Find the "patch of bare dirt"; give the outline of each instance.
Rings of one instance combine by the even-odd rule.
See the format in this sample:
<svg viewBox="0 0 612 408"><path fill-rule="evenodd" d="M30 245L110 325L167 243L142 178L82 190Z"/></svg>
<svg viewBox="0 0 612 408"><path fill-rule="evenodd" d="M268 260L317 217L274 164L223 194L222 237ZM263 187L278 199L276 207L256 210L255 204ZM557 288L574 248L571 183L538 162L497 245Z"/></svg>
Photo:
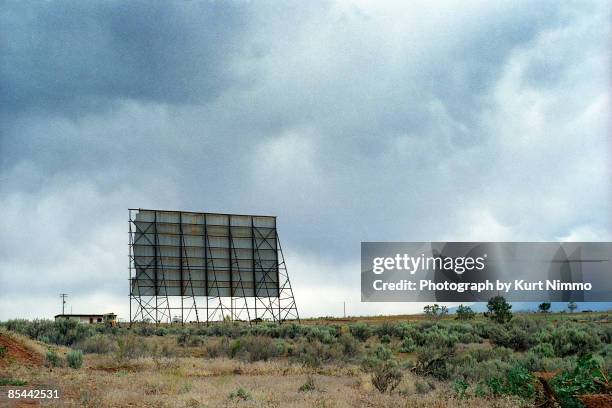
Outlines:
<svg viewBox="0 0 612 408"><path fill-rule="evenodd" d="M108 372L109 373L115 373L121 371L135 372L136 370L137 369L132 366L125 365L123 366L117 366L107 367L103 366L93 367L90 368L91 370Z"/></svg>
<svg viewBox="0 0 612 408"><path fill-rule="evenodd" d="M585 395L577 397L582 401L586 408L608 408L612 407L612 395L608 394L594 394L592 395Z"/></svg>
<svg viewBox="0 0 612 408"><path fill-rule="evenodd" d="M2 333L0 333L0 347L7 349L3 357L0 357L0 367L8 365L12 360L21 364L35 366L39 366L43 364L43 357L39 354L13 338Z"/></svg>

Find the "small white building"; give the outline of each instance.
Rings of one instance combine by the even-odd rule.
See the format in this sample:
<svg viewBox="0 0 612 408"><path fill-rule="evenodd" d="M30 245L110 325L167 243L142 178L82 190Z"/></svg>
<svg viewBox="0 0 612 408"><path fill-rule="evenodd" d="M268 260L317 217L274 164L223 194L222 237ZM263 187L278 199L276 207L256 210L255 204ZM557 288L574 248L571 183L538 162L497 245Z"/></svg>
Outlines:
<svg viewBox="0 0 612 408"><path fill-rule="evenodd" d="M108 313L106 314L59 314L55 316L55 321L66 320L75 320L81 323L88 324L109 323L114 325L116 321L116 315L113 313Z"/></svg>

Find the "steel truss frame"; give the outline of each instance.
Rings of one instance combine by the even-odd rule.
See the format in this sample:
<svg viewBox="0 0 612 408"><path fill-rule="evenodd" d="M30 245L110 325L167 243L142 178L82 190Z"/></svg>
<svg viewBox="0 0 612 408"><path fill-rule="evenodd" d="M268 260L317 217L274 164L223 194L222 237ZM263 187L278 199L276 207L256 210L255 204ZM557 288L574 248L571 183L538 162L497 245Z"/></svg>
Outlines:
<svg viewBox="0 0 612 408"><path fill-rule="evenodd" d="M204 267L205 287L206 296L195 296L192 275L182 222L179 220L180 278L180 296L168 295L168 280L164 271L163 259L160 253L160 245L158 231L158 214L167 212L178 213L181 220L184 214L209 214L177 211L129 209L129 246L130 324L137 322L172 323L179 319L181 324L189 323L208 324L217 321L245 321L252 323L271 321L279 324L287 320L299 320L299 315L277 230L255 227L251 218L252 267L254 287L254 296L236 296L237 292L245 294L240 264L231 232L232 228L228 226L229 236L229 282L222 281L218 281L215 260L212 255L208 229L205 222L203 238L205 258ZM135 240L137 236L144 237L153 248L154 252L151 261L144 265L138 264L134 251ZM140 228L134 218L139 211L155 212L155 219L144 229ZM273 265L266 266L260 255L260 250L275 250L277 254L276 260ZM143 280L138 279L137 268L146 278L146 282L152 282L153 286L143 286ZM226 288L229 283L230 296L220 296L222 288ZM238 271L239 282L233 282L232 271ZM268 283L272 280L278 283L278 288L270 288ZM231 217L236 214L215 214ZM146 237L151 234L155 237L153 241ZM133 287L137 287L137 293L133 293ZM149 289L142 293L141 288Z"/></svg>

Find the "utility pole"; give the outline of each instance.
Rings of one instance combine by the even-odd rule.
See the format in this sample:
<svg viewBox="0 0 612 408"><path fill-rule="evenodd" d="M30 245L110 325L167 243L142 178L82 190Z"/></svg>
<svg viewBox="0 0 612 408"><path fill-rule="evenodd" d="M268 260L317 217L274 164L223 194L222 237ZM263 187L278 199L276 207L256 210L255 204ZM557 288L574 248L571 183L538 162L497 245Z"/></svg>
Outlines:
<svg viewBox="0 0 612 408"><path fill-rule="evenodd" d="M346 318L346 301L344 301L343 304L344 318Z"/></svg>
<svg viewBox="0 0 612 408"><path fill-rule="evenodd" d="M61 292L60 296L62 299L62 315L66 314L65 313L65 306L66 302L65 298L68 297L68 294L62 293Z"/></svg>

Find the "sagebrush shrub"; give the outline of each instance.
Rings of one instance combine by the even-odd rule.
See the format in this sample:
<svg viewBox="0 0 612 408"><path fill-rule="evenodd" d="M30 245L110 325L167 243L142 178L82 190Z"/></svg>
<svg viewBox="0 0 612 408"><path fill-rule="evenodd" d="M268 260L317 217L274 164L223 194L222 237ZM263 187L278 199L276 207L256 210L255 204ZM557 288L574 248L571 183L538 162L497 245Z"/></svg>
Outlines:
<svg viewBox="0 0 612 408"><path fill-rule="evenodd" d="M69 366L74 369L80 369L83 363L83 353L79 350L71 350L71 351L67 353L66 358Z"/></svg>
<svg viewBox="0 0 612 408"><path fill-rule="evenodd" d="M363 342L367 340L372 334L372 332L371 327L364 323L355 323L357 324L350 325L349 328L351 334L356 338Z"/></svg>
<svg viewBox="0 0 612 408"><path fill-rule="evenodd" d="M410 337L405 337L402 342L400 349L401 352L407 353L411 353L415 351L416 349L416 344L412 338Z"/></svg>
<svg viewBox="0 0 612 408"><path fill-rule="evenodd" d="M58 354L54 349L51 349L47 351L46 355L46 359L47 365L51 366L52 367L58 367L62 365L62 361L60 356Z"/></svg>
<svg viewBox="0 0 612 408"><path fill-rule="evenodd" d="M346 333L341 335L338 339L338 343L342 346L342 352L345 357L354 357L358 354L359 348L359 342L350 334Z"/></svg>
<svg viewBox="0 0 612 408"><path fill-rule="evenodd" d="M316 388L315 383L313 377L309 375L306 380L306 382L299 387L298 392L303 392L314 391Z"/></svg>
<svg viewBox="0 0 612 408"><path fill-rule="evenodd" d="M205 357L210 358L215 358L225 356L229 356L231 348L230 343L230 339L226 337L221 337L220 339L214 338L209 338L204 344L203 351Z"/></svg>
<svg viewBox="0 0 612 408"><path fill-rule="evenodd" d="M82 324L75 320L62 320L54 321L42 319L37 319L30 321L23 319L18 319L14 320L9 320L6 324L7 329L14 331L36 340L51 344L70 346L77 342L94 335L97 332L94 326Z"/></svg>
<svg viewBox="0 0 612 408"><path fill-rule="evenodd" d="M318 341L300 341L295 345L296 349L293 353L294 357L293 359L303 364L313 367L317 367L326 362L337 361L343 357L343 351L341 346L338 342L330 345L324 344Z"/></svg>
<svg viewBox="0 0 612 408"><path fill-rule="evenodd" d="M385 321L379 326L374 329L375 334L379 337L381 338L385 336L391 337L392 336L396 334L396 329L395 325L390 322Z"/></svg>
<svg viewBox="0 0 612 408"><path fill-rule="evenodd" d="M417 359L414 370L417 375L430 376L442 380L448 379L450 375L450 368L449 363L455 352L454 348L450 347L437 347L433 346L429 347L425 346L426 347L419 347L416 352L417 354Z"/></svg>
<svg viewBox="0 0 612 408"><path fill-rule="evenodd" d="M599 337L593 335L587 331L579 328L569 326L571 327L561 327L553 331L550 336L550 342L557 356L562 357L576 354L579 355L586 355L597 351L602 346Z"/></svg>
<svg viewBox="0 0 612 408"><path fill-rule="evenodd" d="M530 333L518 326L506 325L499 325L489 330L489 338L492 343L518 351L525 351L535 344L536 340L535 335Z"/></svg>
<svg viewBox="0 0 612 408"><path fill-rule="evenodd" d="M239 387L239 388L231 392L228 397L231 400L244 400L242 401L252 400L252 396L250 392L244 388L243 387Z"/></svg>
<svg viewBox="0 0 612 408"><path fill-rule="evenodd" d="M240 339L235 339L231 344L229 353L229 357L232 358L236 357L238 354L242 349L242 344Z"/></svg>
<svg viewBox="0 0 612 408"><path fill-rule="evenodd" d="M453 347L459 340L457 335L453 333L449 333L445 328L435 326L417 335L416 339L416 343L420 346L447 347Z"/></svg>
<svg viewBox="0 0 612 408"><path fill-rule="evenodd" d="M141 357L147 354L149 350L146 343L140 340L134 335L129 335L125 336L119 337L118 336L117 341L116 357L120 360L131 359Z"/></svg>
<svg viewBox="0 0 612 408"><path fill-rule="evenodd" d="M104 353L116 352L117 348L117 343L111 338L107 335L101 334L97 334L93 336L80 341L80 342L75 345L75 348L87 353L106 354Z"/></svg>
<svg viewBox="0 0 612 408"><path fill-rule="evenodd" d="M279 335L284 338L296 339L297 338L301 335L301 327L295 323L291 323L291 324L286 325L282 325L279 327Z"/></svg>
<svg viewBox="0 0 612 408"><path fill-rule="evenodd" d="M235 353L242 358L251 362L260 361L266 361L273 357L277 356L278 349L274 340L268 337L260 336L246 336L240 338L238 342L240 350Z"/></svg>
<svg viewBox="0 0 612 408"><path fill-rule="evenodd" d="M414 382L415 392L418 394L424 394L432 390L432 389L431 385L427 382L419 380L418 380Z"/></svg>
<svg viewBox="0 0 612 408"><path fill-rule="evenodd" d="M374 386L379 392L384 393L388 391L391 392L398 386L401 381L403 374L394 362L390 361L387 361L374 368L371 381Z"/></svg>
<svg viewBox="0 0 612 408"><path fill-rule="evenodd" d="M539 357L544 357L551 358L555 356L555 351L553 346L549 343L544 342L539 344L538 344L531 349L531 353L532 352Z"/></svg>
<svg viewBox="0 0 612 408"><path fill-rule="evenodd" d="M316 340L326 344L331 344L334 338L335 332L333 328L320 327L316 326L311 328L306 334L307 340L312 341Z"/></svg>
<svg viewBox="0 0 612 408"><path fill-rule="evenodd" d="M401 339L408 337L414 337L416 330L415 326L413 324L406 322L402 322L395 326L395 336Z"/></svg>

